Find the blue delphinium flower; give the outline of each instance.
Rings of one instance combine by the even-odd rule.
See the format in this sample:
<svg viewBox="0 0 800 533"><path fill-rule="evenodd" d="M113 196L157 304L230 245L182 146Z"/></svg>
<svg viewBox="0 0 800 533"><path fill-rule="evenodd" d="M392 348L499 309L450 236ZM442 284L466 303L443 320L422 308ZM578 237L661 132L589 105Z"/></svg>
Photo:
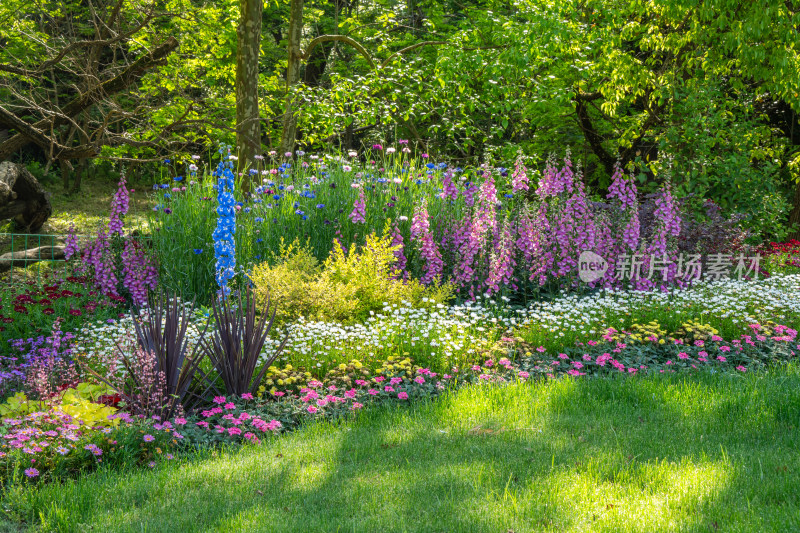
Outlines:
<svg viewBox="0 0 800 533"><path fill-rule="evenodd" d="M201 249L193 249L194 253L198 255L202 253L204 251Z"/></svg>
<svg viewBox="0 0 800 533"><path fill-rule="evenodd" d="M223 295L227 296L230 290L227 283L235 276L235 243L234 236L236 228L235 211L236 201L233 194L234 186L234 175L231 169L233 164L229 162L220 162L214 174L217 179L218 190L217 225L212 235L214 240L216 280Z"/></svg>

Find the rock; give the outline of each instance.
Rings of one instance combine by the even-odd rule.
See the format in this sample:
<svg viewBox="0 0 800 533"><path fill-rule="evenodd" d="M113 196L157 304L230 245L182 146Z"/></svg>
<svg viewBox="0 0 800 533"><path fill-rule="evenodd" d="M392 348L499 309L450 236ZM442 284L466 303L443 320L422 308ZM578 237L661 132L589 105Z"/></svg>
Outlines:
<svg viewBox="0 0 800 533"><path fill-rule="evenodd" d="M33 233L39 230L52 213L52 206L49 199L50 195L31 173L22 166L7 161L0 163L0 220L12 219L16 222L18 231L25 233Z"/></svg>

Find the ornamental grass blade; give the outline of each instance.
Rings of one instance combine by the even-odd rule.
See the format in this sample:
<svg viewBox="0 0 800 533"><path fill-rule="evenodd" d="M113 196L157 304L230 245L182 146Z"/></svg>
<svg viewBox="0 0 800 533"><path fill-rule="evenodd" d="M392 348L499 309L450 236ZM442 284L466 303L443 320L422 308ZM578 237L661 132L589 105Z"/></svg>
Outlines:
<svg viewBox="0 0 800 533"><path fill-rule="evenodd" d="M186 408L190 394L189 389L197 373L202 381L207 377L199 369L203 353L197 354L208 327L207 323L200 335L200 339L190 351L187 333L191 315L194 310L194 301L186 306L178 297L170 297L162 292L156 295L151 293L148 298L148 308L143 320L139 308L131 311L135 332L134 353L128 353L118 342L117 347L127 374L125 382L121 387L92 371L94 375L110 386L136 409L148 412L143 414L158 414L164 418L171 418L179 407ZM163 381L158 388L163 388L163 391L155 391L140 380L136 370L138 350L153 358L155 373L163 377ZM156 393L165 400L162 405L151 405L146 399Z"/></svg>
<svg viewBox="0 0 800 533"><path fill-rule="evenodd" d="M229 298L219 297L214 301L212 308L216 327L209 342L203 341L203 351L209 358L223 384L226 394L239 396L247 392L255 393L259 387L267 368L280 354L288 339L288 335L265 363L259 373L254 377L263 348L270 333L274 322L275 311L271 309L269 298L259 319L256 300L251 288L245 289L245 298L243 302L241 290L236 297L237 306L234 310Z"/></svg>

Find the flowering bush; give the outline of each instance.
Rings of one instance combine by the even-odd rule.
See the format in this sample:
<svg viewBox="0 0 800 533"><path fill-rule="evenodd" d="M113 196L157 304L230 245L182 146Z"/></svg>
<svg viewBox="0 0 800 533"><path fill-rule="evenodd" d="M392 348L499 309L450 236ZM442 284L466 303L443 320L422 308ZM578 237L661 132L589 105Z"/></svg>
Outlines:
<svg viewBox="0 0 800 533"><path fill-rule="evenodd" d="M40 285L34 282L25 283L16 290L0 291L0 354L7 354L10 341L23 342L29 345L37 344L41 345L44 336L49 334L56 319L61 318L61 329L66 332L74 332L86 322L87 317L93 320L104 320L117 317L122 309L119 300L104 296L95 290L85 288L91 283L87 276L69 276L64 279L45 277Z"/></svg>
<svg viewBox="0 0 800 533"><path fill-rule="evenodd" d="M709 253L720 249L744 250L739 218L724 219L713 204L707 204L707 221L700 221L683 209L668 183L650 198L640 198L633 180L617 169L605 198L591 197L568 155L560 169L551 157L535 187L527 176L535 174L518 161L510 177L507 169L483 167L466 171L394 151L378 161L361 162L353 158L306 156L280 159L276 156L248 174L261 174L264 183L245 195L236 186L230 158L223 163L231 191L223 194L224 205L212 202L221 190L211 180L193 181L172 190L156 210L152 224L156 231L154 246L170 289L189 289L208 302L211 271L202 257L221 235L210 222L213 208L223 209L225 220L235 215L237 234L231 234L225 249L245 273L260 261L272 261L268 251L278 249L282 241L307 243L311 255L322 263L330 255L364 243L369 234L382 232L390 219L393 252L397 260L395 277L418 279L424 285L450 281L464 298L497 293L523 298L547 288L566 288L576 285L578 255L591 249L609 261L610 269L593 285L609 287L629 284L644 289L691 282L689 272L663 267L662 262L676 259L678 252ZM624 282L616 257L622 254L642 255L639 279ZM664 275L651 282L644 278L651 270Z"/></svg>
<svg viewBox="0 0 800 533"><path fill-rule="evenodd" d="M794 239L783 243L772 242L766 247L764 247L759 251L767 257L763 267L768 273L772 274L792 272L797 272L800 267L800 241Z"/></svg>
<svg viewBox="0 0 800 533"><path fill-rule="evenodd" d="M1 447L0 456L0 484L24 480L39 481L46 479L64 479L95 468L101 464L145 464L161 454L161 448L174 447L182 436L176 431L154 431L152 423L133 420L125 412L109 416L122 423L117 427L93 427L61 411L49 410L14 418L5 418L0 429Z"/></svg>
<svg viewBox="0 0 800 533"><path fill-rule="evenodd" d="M535 349L524 342L514 348L523 354L518 366L526 376L543 375L551 377L560 374L575 376L621 373L635 374L640 373L690 371L700 370L745 372L763 368L768 365L797 359L800 348L797 337L797 331L786 325L770 324L750 324L752 334L742 334L739 339L726 340L715 334L708 335L708 340L703 340L705 331L698 337L691 335L687 338L672 338L666 341L658 336L659 331L656 327L643 328L647 336L627 331L621 332L610 327L602 341L579 342L573 347L563 347L556 356L540 347ZM618 341L622 333L627 342Z"/></svg>
<svg viewBox="0 0 800 533"><path fill-rule="evenodd" d="M126 186L126 179L123 172L116 192L112 200L110 217L106 227L99 229L96 237L80 247L72 225L65 246L65 256L67 260L74 258L78 260L76 268L78 272L91 275L90 279L100 293L118 301L128 301L138 306L146 304L147 292L156 288L158 272L151 255L144 244L136 237L124 234L124 219L129 207L129 193Z"/></svg>

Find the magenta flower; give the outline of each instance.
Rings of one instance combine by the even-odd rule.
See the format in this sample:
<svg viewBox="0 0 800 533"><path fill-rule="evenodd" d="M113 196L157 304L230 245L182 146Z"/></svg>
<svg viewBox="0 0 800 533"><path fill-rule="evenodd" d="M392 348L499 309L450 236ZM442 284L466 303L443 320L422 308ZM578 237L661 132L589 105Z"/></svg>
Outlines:
<svg viewBox="0 0 800 533"><path fill-rule="evenodd" d="M39 471L35 468L29 468L24 471L25 475L29 478L34 478L40 475Z"/></svg>
<svg viewBox="0 0 800 533"><path fill-rule="evenodd" d="M155 440L154 436L150 435L151 434L146 434L145 436L144 434L143 440L146 442L151 442Z"/></svg>
<svg viewBox="0 0 800 533"><path fill-rule="evenodd" d="M403 400L407 400L409 397L407 393L405 392L402 392L398 393L398 399Z"/></svg>
<svg viewBox="0 0 800 533"><path fill-rule="evenodd" d="M521 191L529 191L529 181L527 175L527 169L523 162L522 153L516 159L514 172L512 174L512 191L515 193Z"/></svg>
<svg viewBox="0 0 800 533"><path fill-rule="evenodd" d="M365 195L363 189L360 189L359 194L359 198L355 201L353 209L348 218L354 223L362 223L362 224L366 222L366 206Z"/></svg>
<svg viewBox="0 0 800 533"><path fill-rule="evenodd" d="M423 201L422 205L415 210L411 228L411 238L418 243L421 257L425 263L423 276L419 279L425 286L434 283L438 283L441 277L444 265L441 253L434 239L430 229L429 217L427 209L427 202Z"/></svg>

